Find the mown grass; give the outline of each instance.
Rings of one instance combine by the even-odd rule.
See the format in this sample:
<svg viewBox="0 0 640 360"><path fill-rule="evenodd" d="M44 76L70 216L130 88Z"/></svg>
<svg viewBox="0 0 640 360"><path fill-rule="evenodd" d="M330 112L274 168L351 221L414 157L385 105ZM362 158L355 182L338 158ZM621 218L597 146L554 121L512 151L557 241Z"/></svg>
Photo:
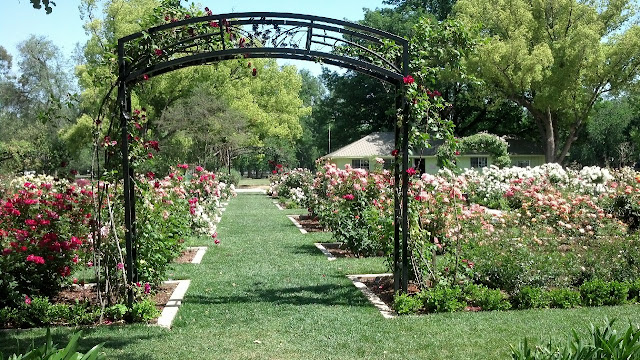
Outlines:
<svg viewBox="0 0 640 360"><path fill-rule="evenodd" d="M268 178L255 179L251 178L242 178L238 184L240 187L245 186L269 186L270 182Z"/></svg>
<svg viewBox="0 0 640 360"><path fill-rule="evenodd" d="M312 244L330 240L330 233L301 234L285 216L287 212L278 210L268 197L256 194L241 194L231 201L218 229L221 246L214 246L210 237L189 239L190 245L210 245L201 265L176 265L170 273L173 278L190 278L192 283L172 329L166 330L145 325L107 326L84 330L83 350L87 350L90 345L104 341L107 354L112 359L150 360L157 359L503 359L509 358L509 344L516 344L525 336L538 343L564 340L573 327L585 334L590 322L603 323L605 317L619 319L618 326L639 322L638 307L634 306L547 310L440 314L424 316L408 316L386 321L350 282L344 274L387 272L384 261L378 258L364 259L339 259L330 263ZM45 330L37 329L28 331L0 332L0 352L13 353L19 344L22 350L35 338L36 345L43 340ZM74 329L58 328L52 332L58 342L66 341Z"/></svg>

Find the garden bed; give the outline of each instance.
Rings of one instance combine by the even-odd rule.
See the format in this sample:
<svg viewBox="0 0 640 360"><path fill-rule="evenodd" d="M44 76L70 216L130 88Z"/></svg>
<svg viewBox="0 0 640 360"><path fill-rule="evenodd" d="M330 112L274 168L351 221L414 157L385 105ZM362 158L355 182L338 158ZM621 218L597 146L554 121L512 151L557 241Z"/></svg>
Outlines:
<svg viewBox="0 0 640 360"><path fill-rule="evenodd" d="M357 279L362 283L385 304L390 308L393 308L394 294L394 282L393 275L387 274L374 275L370 276L358 276ZM408 286L408 293L413 295L419 292L419 288L416 284L410 283Z"/></svg>
<svg viewBox="0 0 640 360"><path fill-rule="evenodd" d="M50 300L52 306L68 305L70 307L76 306L80 304L82 306L87 305L87 309L96 309L91 311L99 310L99 302L96 292L92 289L96 284L87 284L85 285L73 285L65 288ZM154 295L151 299L154 301L156 309L162 314L158 317L148 322L152 324L157 324L159 319L163 317L166 307L172 307L176 305L171 303L175 301L175 292L181 281L169 281L162 284L154 291ZM84 326L91 326L117 324L121 324L126 323L122 320L118 321L111 321L105 317L101 323L97 315L94 321L87 322L86 320L80 324ZM62 321L54 321L46 326L64 326L79 325ZM15 324L0 324L0 329L21 329L27 327L21 326L15 326Z"/></svg>
<svg viewBox="0 0 640 360"><path fill-rule="evenodd" d="M325 232L327 231L320 223L318 218L314 216L308 215L297 215L292 217L302 226L302 228L308 232Z"/></svg>
<svg viewBox="0 0 640 360"><path fill-rule="evenodd" d="M182 253L174 262L178 264L188 264L192 263L195 264L199 264L201 261L208 248L206 247L187 247Z"/></svg>
<svg viewBox="0 0 640 360"><path fill-rule="evenodd" d="M73 305L77 302L84 302L89 304L92 306L97 306L99 304L96 293L93 289L93 284L88 284L84 286L74 285L64 289L50 301L54 304L64 304ZM177 283L164 283L155 289L155 294L153 299L156 304L156 308L161 311L167 303L176 287L177 287Z"/></svg>
<svg viewBox="0 0 640 360"><path fill-rule="evenodd" d="M182 253L174 262L178 264L184 264L191 263L195 257L198 251L198 249L194 248L186 248Z"/></svg>
<svg viewBox="0 0 640 360"><path fill-rule="evenodd" d="M357 256L342 243L318 243L332 256L336 258L354 258Z"/></svg>

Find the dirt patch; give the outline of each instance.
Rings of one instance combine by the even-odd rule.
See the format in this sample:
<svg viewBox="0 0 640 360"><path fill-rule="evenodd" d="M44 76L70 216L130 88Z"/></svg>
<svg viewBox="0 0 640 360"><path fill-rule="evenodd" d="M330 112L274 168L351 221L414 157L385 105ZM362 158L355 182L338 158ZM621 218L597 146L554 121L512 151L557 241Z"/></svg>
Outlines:
<svg viewBox="0 0 640 360"><path fill-rule="evenodd" d="M323 232L327 231L320 223L318 218L308 215L298 215L293 217L302 227L302 228L308 232Z"/></svg>
<svg viewBox="0 0 640 360"><path fill-rule="evenodd" d="M198 251L198 249L187 249L182 252L182 254L173 262L180 264L184 264L191 263L194 258L195 258L196 254Z"/></svg>

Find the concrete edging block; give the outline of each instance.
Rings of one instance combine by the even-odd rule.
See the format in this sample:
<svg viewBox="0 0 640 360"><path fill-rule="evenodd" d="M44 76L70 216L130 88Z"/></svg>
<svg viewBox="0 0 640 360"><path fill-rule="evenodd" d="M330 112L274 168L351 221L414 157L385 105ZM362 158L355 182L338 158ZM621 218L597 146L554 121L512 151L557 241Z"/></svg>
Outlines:
<svg viewBox="0 0 640 360"><path fill-rule="evenodd" d="M302 234L307 234L307 232L295 218L295 215L287 215L287 219L288 217L299 230Z"/></svg>
<svg viewBox="0 0 640 360"><path fill-rule="evenodd" d="M381 274L370 274L348 275L347 276L353 283L365 296L380 312L385 319L391 319L397 317L396 313L390 308L374 293L363 283L358 279L365 277L372 277L393 276L393 274L387 273Z"/></svg>
<svg viewBox="0 0 640 360"><path fill-rule="evenodd" d="M163 283L168 284L176 283L178 284L176 288L172 294L164 307L162 312L158 320L157 325L165 328L170 329L173 322L175 318L182 303L182 301L190 285L191 280L177 280L173 281L166 281Z"/></svg>

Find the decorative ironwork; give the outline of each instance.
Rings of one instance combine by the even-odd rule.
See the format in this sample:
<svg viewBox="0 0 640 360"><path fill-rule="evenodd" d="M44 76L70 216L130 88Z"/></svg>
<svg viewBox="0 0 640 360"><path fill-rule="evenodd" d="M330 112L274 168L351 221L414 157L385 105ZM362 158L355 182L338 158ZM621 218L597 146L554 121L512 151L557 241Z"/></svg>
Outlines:
<svg viewBox="0 0 640 360"><path fill-rule="evenodd" d="M407 253L408 233L408 175L408 106L402 94L403 78L408 75L408 43L406 39L377 29L346 21L303 14L260 12L246 12L211 15L184 19L167 23L118 39L119 84L118 93L122 131L123 174L129 174L124 178L125 217L128 283L135 280L135 202L133 189L135 185L134 170L129 163L127 125L131 108L131 94L129 88L139 81L186 67L213 63L225 60L248 58L278 58L319 62L357 71L395 85L397 90L397 110L404 114L402 124L396 124L396 149L402 149L402 167L395 165L395 206L394 259L395 289L407 291L408 273ZM402 175L402 190L398 189ZM400 246L400 234L402 234L402 250ZM131 292L128 298L131 303L133 296Z"/></svg>
<svg viewBox="0 0 640 360"><path fill-rule="evenodd" d="M403 77L402 49L409 46L404 38L379 30L350 22L315 16L285 13L248 12L214 15L187 19L158 26L120 39L118 45L123 47L127 61L126 82L134 82L140 80L144 74L154 76L183 67L237 58L268 57L322 62L362 72L394 84L399 84ZM390 52L389 48L397 48L396 52ZM394 58L387 58L391 53Z"/></svg>

